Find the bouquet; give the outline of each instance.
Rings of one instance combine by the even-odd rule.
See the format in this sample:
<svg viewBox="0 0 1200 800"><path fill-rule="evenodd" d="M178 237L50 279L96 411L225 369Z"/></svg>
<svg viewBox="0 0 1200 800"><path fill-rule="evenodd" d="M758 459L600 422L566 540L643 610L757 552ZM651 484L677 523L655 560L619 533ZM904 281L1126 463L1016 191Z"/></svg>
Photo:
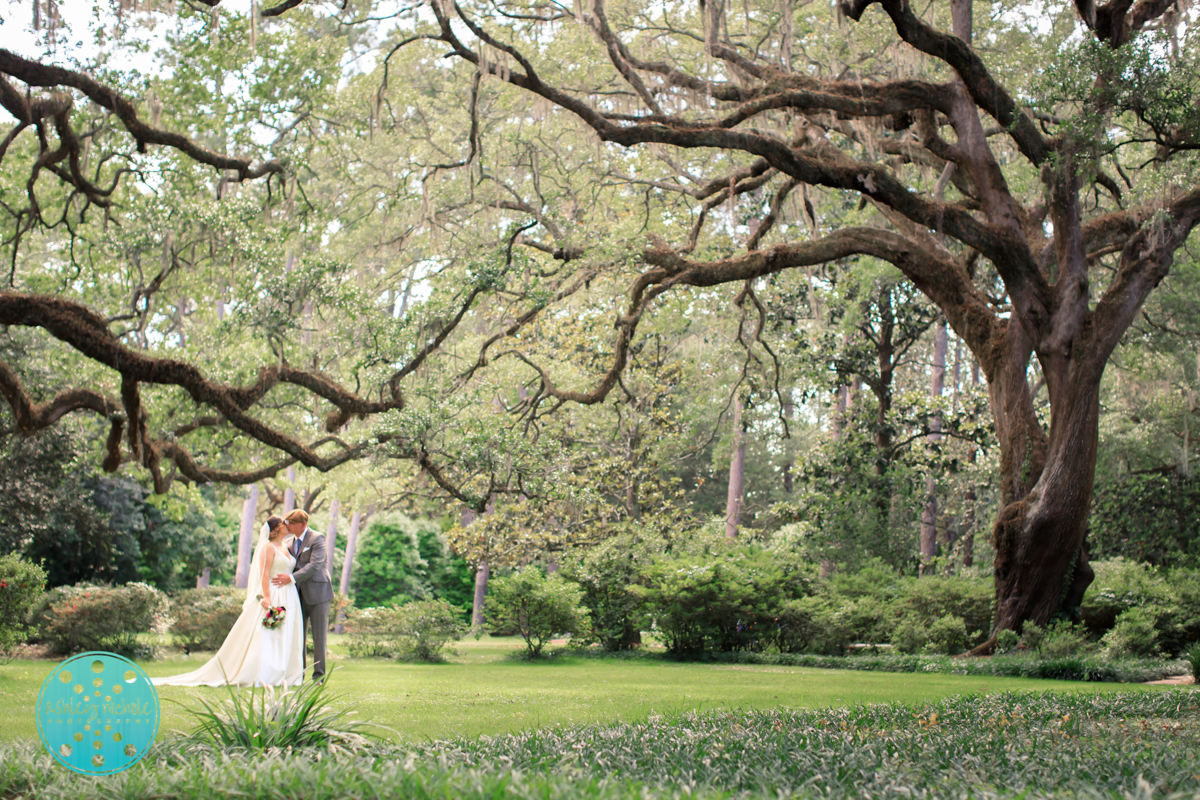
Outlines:
<svg viewBox="0 0 1200 800"><path fill-rule="evenodd" d="M269 629L273 629L282 623L286 616L286 609L281 606L268 609L262 623L265 628Z"/></svg>

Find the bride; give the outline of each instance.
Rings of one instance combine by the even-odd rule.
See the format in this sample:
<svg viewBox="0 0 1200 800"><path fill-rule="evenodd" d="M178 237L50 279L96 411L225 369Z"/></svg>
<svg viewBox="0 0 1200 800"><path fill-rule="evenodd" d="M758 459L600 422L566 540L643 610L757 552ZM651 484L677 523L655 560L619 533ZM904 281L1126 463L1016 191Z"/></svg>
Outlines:
<svg viewBox="0 0 1200 800"><path fill-rule="evenodd" d="M242 612L214 657L200 668L189 673L152 679L154 685L207 686L233 685L242 686L289 686L299 684L303 676L303 627L299 595L294 583L278 586L271 586L271 577L292 572L295 562L286 545L286 540L291 538L284 520L272 515L263 526L250 566L247 593ZM283 621L274 628L265 628L263 624L268 608L281 607L287 610Z"/></svg>

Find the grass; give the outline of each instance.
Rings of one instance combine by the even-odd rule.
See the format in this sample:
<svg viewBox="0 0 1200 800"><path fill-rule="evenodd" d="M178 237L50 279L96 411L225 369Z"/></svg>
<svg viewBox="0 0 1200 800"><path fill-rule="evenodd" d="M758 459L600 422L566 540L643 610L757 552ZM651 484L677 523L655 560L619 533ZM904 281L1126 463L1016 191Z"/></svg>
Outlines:
<svg viewBox="0 0 1200 800"><path fill-rule="evenodd" d="M0 797L75 800L174 798L350 798L373 797L560 800L645 800L661 798L892 798L1195 797L1200 790L1200 693L1187 689L1156 692L1127 690L1119 692L1033 692L962 696L916 705L897 703L829 709L713 711L655 715L618 724L573 726L490 737L379 745L360 751L195 752L182 755L169 741L153 749L146 759L127 772L99 778L80 777L58 767L30 744L0 745Z"/></svg>
<svg viewBox="0 0 1200 800"><path fill-rule="evenodd" d="M330 685L334 708L356 711L355 719L392 728L405 744L437 739L500 734L559 726L615 723L695 710L815 709L887 702L924 703L955 695L1022 690L1085 692L1105 692L1129 687L988 676L839 671L775 665L677 663L655 659L611 660L561 656L545 663L518 663L505 657L523 645L517 640L467 640L457 645L459 653L444 665L421 665L345 658L344 646L335 638L331 663L339 668ZM15 661L0 668L0 717L8 723L0 728L0 742L37 740L33 710L39 688L54 664L43 661ZM218 701L225 689L158 688L165 703L160 738L175 730L190 730L196 722L179 705L196 706L196 696ZM139 662L151 678L192 670L208 656ZM1144 692L1160 687L1137 687Z"/></svg>

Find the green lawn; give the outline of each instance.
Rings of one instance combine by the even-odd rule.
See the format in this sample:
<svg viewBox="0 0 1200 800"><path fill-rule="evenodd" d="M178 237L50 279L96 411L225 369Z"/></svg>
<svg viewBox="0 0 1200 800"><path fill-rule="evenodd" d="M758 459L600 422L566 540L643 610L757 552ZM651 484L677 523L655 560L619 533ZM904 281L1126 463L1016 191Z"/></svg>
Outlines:
<svg viewBox="0 0 1200 800"><path fill-rule="evenodd" d="M406 741L501 733L575 723L631 721L654 714L694 710L840 707L873 702L927 702L954 695L1025 689L1091 692L1128 691L1130 685L1044 681L1011 678L840 671L773 666L682 664L652 660L606 660L561 656L545 664L507 661L504 656L520 646L520 641L503 639L465 640L448 665L399 664L381 660L350 659L335 636L332 664L338 668L330 687L338 705L352 706L361 718L393 728ZM0 742L37 739L33 709L40 686L55 665L46 661L15 661L0 667L0 717L8 723L0 728ZM188 703L194 694L218 698L226 689L163 687L158 691L165 702L160 736L171 729L190 729L190 721L174 701ZM189 671L206 659L208 655L195 658L172 657L140 664L151 677Z"/></svg>

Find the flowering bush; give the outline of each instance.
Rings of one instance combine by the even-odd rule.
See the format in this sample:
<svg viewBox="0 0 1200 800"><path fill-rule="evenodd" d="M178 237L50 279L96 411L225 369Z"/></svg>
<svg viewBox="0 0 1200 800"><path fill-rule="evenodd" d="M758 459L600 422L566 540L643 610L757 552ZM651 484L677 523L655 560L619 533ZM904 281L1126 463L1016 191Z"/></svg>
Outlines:
<svg viewBox="0 0 1200 800"><path fill-rule="evenodd" d="M441 599L413 602L400 606L351 610L345 630L350 634L348 648L353 656L387 656L428 661L441 660L440 651L450 642L461 638L468 630L461 618L462 610Z"/></svg>
<svg viewBox="0 0 1200 800"><path fill-rule="evenodd" d="M153 648L138 641L137 633L159 631L165 627L170 603L166 596L155 588L143 583L130 583L122 586L102 586L87 584L57 588L48 593L34 621L39 627L41 636L55 652L62 654L92 650L105 650L128 656L146 657L153 654Z"/></svg>
<svg viewBox="0 0 1200 800"><path fill-rule="evenodd" d="M0 556L0 657L10 654L15 646L24 641L28 627L27 623L30 612L43 592L46 578L45 571L39 566L26 561L14 553Z"/></svg>
<svg viewBox="0 0 1200 800"><path fill-rule="evenodd" d="M242 611L246 595L246 590L232 587L208 587L200 589L191 589L179 592L172 600L172 613L175 618L171 631L176 642L187 652L202 650L215 650L219 648Z"/></svg>

